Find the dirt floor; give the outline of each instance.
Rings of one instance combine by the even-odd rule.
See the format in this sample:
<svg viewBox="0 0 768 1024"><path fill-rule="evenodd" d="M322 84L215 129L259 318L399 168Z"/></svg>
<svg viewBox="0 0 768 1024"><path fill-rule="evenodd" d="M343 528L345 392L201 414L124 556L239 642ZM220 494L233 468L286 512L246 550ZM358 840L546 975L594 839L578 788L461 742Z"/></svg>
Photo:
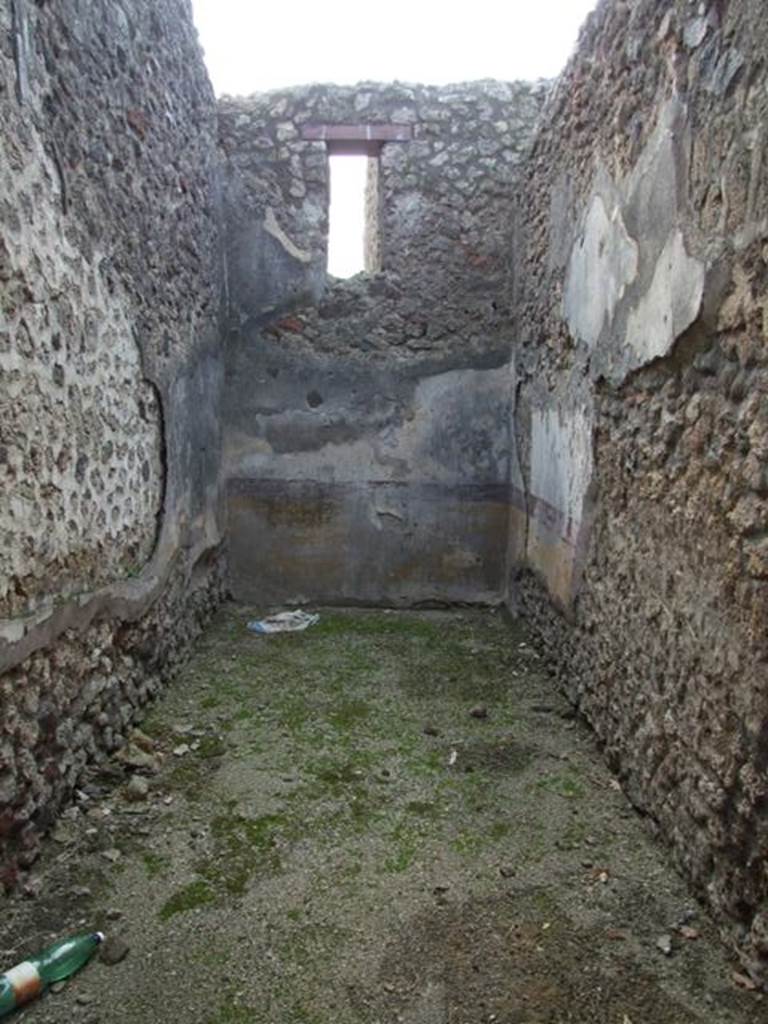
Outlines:
<svg viewBox="0 0 768 1024"><path fill-rule="evenodd" d="M95 770L56 829L26 891L2 904L0 948L7 967L59 936L87 928L107 931L110 965L97 959L61 989L16 1015L32 1024L269 1024L694 1024L749 1024L768 1021L768 1001L734 983L735 964L602 763L591 735L552 688L523 629L490 612L327 612L305 633L258 638L245 628L257 610L230 606L220 615L161 702L151 709L123 758Z"/></svg>

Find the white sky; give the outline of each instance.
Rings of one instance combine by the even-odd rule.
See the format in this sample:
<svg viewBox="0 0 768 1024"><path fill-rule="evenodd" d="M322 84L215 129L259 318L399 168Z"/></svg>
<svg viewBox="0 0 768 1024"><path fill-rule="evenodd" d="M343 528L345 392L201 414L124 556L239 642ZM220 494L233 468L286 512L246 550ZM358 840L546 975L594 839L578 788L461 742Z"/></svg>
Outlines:
<svg viewBox="0 0 768 1024"><path fill-rule="evenodd" d="M240 95L311 82L346 84L367 80L444 84L486 78L507 80L555 77L564 65L575 44L579 27L597 0L472 0L464 5L444 0L380 0L376 5L351 0L192 0L195 18L215 92ZM362 162L350 159L335 161L346 178L332 185L330 273L345 277L362 267ZM355 236L355 244L337 247L332 234L337 221ZM352 202L349 212L339 209L348 198Z"/></svg>
<svg viewBox="0 0 768 1024"><path fill-rule="evenodd" d="M348 84L363 80L399 81L441 84L484 78L507 80L552 77L562 68L574 45L579 27L597 0L475 0L460 4L444 0L382 0L368 5L355 0L192 0L195 18L216 92L239 94L316 81Z"/></svg>
<svg viewBox="0 0 768 1024"><path fill-rule="evenodd" d="M363 156L333 156L331 160L328 253L327 269L329 274L342 278L353 276L364 268L365 188L367 177L367 158Z"/></svg>

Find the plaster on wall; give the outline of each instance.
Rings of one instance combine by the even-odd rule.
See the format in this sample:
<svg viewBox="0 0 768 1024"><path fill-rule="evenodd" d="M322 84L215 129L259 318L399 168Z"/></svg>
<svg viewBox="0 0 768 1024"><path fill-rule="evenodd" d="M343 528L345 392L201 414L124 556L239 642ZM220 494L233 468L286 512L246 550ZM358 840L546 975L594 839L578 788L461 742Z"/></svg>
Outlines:
<svg viewBox="0 0 768 1024"><path fill-rule="evenodd" d="M671 233L658 259L649 289L629 313L626 334L626 344L634 354L636 366L667 355L674 342L696 319L701 308L705 277L705 265L687 254L682 232L677 230Z"/></svg>
<svg viewBox="0 0 768 1024"><path fill-rule="evenodd" d="M565 283L564 304L564 316L574 336L580 338L592 349L597 345L604 328L612 323L616 307L623 297L627 287L637 277L638 263L638 245L628 235L619 204L615 203L609 214L603 196L595 195L591 201L579 241L572 249Z"/></svg>

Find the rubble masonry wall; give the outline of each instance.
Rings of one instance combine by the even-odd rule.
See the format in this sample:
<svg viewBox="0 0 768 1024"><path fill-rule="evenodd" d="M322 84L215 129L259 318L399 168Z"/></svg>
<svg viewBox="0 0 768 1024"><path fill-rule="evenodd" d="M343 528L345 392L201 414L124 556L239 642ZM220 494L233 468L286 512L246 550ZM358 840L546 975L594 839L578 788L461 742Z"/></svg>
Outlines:
<svg viewBox="0 0 768 1024"><path fill-rule="evenodd" d="M764 62L768 30L761 2L602 2L589 20L575 55L550 97L522 188L514 365L517 394L515 426L529 521L525 550L512 565L511 590L523 615L535 624L562 684L595 729L633 802L650 815L682 870L713 909L751 973L764 979L768 965L768 782L766 771L768 748L768 517L768 166L764 144L768 97Z"/></svg>
<svg viewBox="0 0 768 1024"><path fill-rule="evenodd" d="M0 833L8 878L34 858L39 838L75 785L84 764L121 744L126 730L217 599L221 586L221 528L218 514L221 260L215 168L215 107L186 0L45 4L16 0L0 9L0 538Z"/></svg>

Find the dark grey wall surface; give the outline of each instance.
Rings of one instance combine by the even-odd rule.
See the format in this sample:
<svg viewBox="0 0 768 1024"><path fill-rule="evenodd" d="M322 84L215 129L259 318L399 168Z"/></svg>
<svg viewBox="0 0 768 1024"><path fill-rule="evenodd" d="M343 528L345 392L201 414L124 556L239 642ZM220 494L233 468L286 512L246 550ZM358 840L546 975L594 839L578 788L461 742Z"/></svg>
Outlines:
<svg viewBox="0 0 768 1024"><path fill-rule="evenodd" d="M391 366L348 357L289 352L273 340L260 344L258 371L250 353L233 354L229 368L226 446L231 576L237 596L269 602L310 600L406 604L440 600L499 601L504 583L504 565L510 448L506 434L510 420L507 368L431 370L414 361Z"/></svg>

